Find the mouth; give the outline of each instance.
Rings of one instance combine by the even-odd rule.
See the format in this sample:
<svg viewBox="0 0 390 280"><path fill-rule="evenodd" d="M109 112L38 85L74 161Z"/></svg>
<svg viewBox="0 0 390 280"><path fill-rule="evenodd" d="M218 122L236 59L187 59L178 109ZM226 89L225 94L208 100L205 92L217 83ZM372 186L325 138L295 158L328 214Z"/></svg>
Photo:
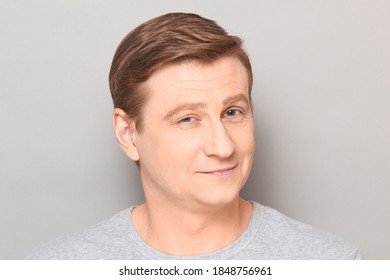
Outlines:
<svg viewBox="0 0 390 280"><path fill-rule="evenodd" d="M224 177L228 176L233 173L237 165L232 166L234 167L226 167L213 170L204 172L200 172L200 173L208 175L212 175L218 177Z"/></svg>

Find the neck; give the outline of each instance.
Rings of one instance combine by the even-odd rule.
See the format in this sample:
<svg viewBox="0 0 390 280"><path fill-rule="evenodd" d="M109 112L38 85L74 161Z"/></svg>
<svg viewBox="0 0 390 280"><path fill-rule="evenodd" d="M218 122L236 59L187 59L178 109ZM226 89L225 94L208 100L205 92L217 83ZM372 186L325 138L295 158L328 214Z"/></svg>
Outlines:
<svg viewBox="0 0 390 280"><path fill-rule="evenodd" d="M204 254L213 252L222 249L235 241L245 230L249 222L252 212L252 204L239 198L238 198L230 203L220 206L212 206L200 208L193 210L184 208L179 209L175 204L169 203L147 203L135 208L132 213L132 217L135 228L145 242L154 249L167 254L184 256Z"/></svg>

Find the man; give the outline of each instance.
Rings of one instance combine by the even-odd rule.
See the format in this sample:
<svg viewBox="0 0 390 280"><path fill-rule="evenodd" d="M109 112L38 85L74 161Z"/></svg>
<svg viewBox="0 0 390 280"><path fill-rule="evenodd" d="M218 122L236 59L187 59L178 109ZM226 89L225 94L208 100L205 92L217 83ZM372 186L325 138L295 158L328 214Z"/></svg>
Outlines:
<svg viewBox="0 0 390 280"><path fill-rule="evenodd" d="M141 25L128 34L120 44L113 59L110 75L110 87L114 104L113 124L118 143L129 158L137 163L146 200L144 204L123 211L103 222L82 232L55 240L30 254L30 258L79 259L350 259L361 258L358 250L329 234L293 220L268 207L241 199L239 193L250 173L255 147L253 117L251 98L252 72L250 63L239 38L228 34L214 22L194 14L172 13L155 18Z"/></svg>

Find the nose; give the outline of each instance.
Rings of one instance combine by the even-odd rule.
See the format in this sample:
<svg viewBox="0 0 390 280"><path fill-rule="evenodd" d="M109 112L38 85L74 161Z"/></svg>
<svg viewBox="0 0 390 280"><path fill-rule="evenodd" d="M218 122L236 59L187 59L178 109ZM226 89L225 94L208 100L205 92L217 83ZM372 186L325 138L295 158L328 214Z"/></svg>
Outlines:
<svg viewBox="0 0 390 280"><path fill-rule="evenodd" d="M223 123L222 120L219 120L210 125L207 130L208 130L205 137L204 150L205 154L210 157L217 157L221 159L228 158L234 153L235 147L228 130Z"/></svg>

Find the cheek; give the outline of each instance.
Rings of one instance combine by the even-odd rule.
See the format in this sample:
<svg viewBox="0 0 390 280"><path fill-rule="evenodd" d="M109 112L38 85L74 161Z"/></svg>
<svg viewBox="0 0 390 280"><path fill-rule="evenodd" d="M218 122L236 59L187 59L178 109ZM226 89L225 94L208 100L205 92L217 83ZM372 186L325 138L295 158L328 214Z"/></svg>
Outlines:
<svg viewBox="0 0 390 280"><path fill-rule="evenodd" d="M173 137L165 146L166 150L166 154L170 156L172 166L175 168L179 168L182 169L184 168L189 169L194 162L198 149L197 141L196 137L192 137L184 139L180 138Z"/></svg>
<svg viewBox="0 0 390 280"><path fill-rule="evenodd" d="M242 141L239 149L239 153L242 158L243 163L243 167L245 170L245 172L249 173L251 169L254 157L255 147L255 143L253 137L252 138L248 137L247 139L246 137L246 141Z"/></svg>
<svg viewBox="0 0 390 280"><path fill-rule="evenodd" d="M237 151L238 151L244 154L253 154L255 149L254 131L253 126L253 122L245 124L245 126L238 126L232 127L230 131L230 135L232 138L235 144Z"/></svg>
<svg viewBox="0 0 390 280"><path fill-rule="evenodd" d="M160 169L166 169L175 170L182 169L189 165L192 161L196 150L195 137L182 137L182 135L177 135L174 133L162 133L158 134L149 135L149 137L145 137L144 141L141 147L142 154L146 155L144 159L150 161L154 165L158 164Z"/></svg>

